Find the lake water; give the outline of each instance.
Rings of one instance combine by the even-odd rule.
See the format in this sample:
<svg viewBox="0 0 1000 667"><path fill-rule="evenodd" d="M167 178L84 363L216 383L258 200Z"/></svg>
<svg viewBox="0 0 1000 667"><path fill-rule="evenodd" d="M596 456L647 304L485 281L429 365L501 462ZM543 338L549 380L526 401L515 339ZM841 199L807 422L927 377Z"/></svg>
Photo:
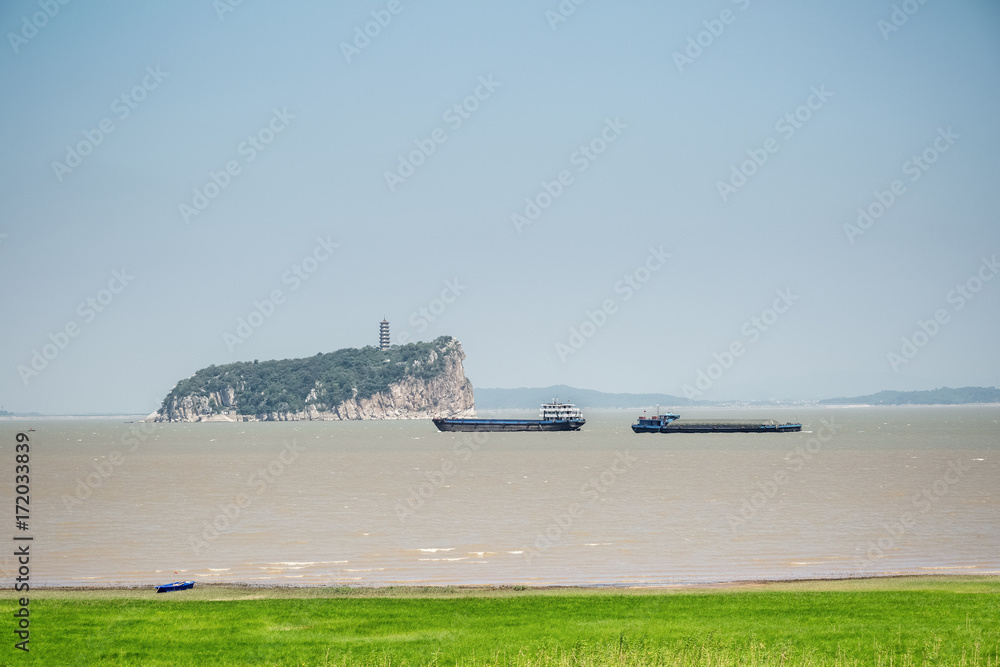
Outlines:
<svg viewBox="0 0 1000 667"><path fill-rule="evenodd" d="M639 411L587 412L585 429L576 433L440 434L429 421L145 424L106 419L0 421L0 469L13 482L15 433L32 426L29 532L16 531L11 516L8 534L32 535L32 585L154 584L185 578L201 581L283 585L492 584L657 585L909 573L1000 573L1000 406L685 410L684 417L759 417L803 422L801 434L633 434L629 428ZM0 564L9 581L17 567L9 554Z"/></svg>

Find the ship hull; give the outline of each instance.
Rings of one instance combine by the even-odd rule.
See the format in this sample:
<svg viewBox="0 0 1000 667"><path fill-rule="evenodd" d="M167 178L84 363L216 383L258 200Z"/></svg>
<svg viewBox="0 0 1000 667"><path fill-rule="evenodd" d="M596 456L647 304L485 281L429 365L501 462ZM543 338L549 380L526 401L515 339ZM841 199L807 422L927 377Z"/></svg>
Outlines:
<svg viewBox="0 0 1000 667"><path fill-rule="evenodd" d="M705 421L685 423L678 421L660 427L659 433L734 433L738 432L759 433L772 433L795 432L801 431L802 425L791 423L780 424L775 422L763 423L746 422L742 423Z"/></svg>
<svg viewBox="0 0 1000 667"><path fill-rule="evenodd" d="M474 432L512 432L535 431L577 431L585 424L585 419L573 420L545 420L483 419L445 419L437 418L432 420L435 425L441 431Z"/></svg>

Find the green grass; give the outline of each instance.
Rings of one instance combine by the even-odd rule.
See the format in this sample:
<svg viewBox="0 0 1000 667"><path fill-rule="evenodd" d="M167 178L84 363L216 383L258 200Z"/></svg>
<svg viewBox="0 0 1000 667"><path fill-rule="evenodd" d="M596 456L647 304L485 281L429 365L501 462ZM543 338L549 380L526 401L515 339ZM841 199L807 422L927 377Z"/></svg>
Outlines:
<svg viewBox="0 0 1000 667"><path fill-rule="evenodd" d="M144 590L33 591L31 595L31 654L13 650L11 612L16 608L12 591L0 593L7 625L0 663L55 665L487 665L606 665L967 665L1000 666L1000 579L993 577L929 577L792 583L689 590L392 588L388 589L264 589L200 586L191 591L160 595Z"/></svg>

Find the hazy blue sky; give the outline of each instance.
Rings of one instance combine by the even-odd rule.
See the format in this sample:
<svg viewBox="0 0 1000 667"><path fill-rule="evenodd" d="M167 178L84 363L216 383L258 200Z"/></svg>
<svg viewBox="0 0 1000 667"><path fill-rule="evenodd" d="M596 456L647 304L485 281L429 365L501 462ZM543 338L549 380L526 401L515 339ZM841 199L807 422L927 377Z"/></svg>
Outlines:
<svg viewBox="0 0 1000 667"><path fill-rule="evenodd" d="M997 158L1000 154L1000 5L986 0L779 2L751 0L676 3L551 0L495 2L241 2L99 3L16 0L0 4L2 122L0 405L9 410L152 412L176 381L211 363L301 356L376 343L380 319L391 320L394 342L451 334L464 344L468 377L481 388L563 384L612 391L697 393L705 399L810 398L895 389L994 384L1000 371L1000 298Z"/></svg>

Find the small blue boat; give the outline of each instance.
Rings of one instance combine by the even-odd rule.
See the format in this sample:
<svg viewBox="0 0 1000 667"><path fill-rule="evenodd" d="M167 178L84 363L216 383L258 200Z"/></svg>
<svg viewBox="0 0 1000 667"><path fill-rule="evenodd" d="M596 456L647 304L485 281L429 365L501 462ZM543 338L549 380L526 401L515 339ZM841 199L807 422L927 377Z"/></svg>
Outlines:
<svg viewBox="0 0 1000 667"><path fill-rule="evenodd" d="M194 581L178 581L170 584L162 585L156 587L156 593L162 593L190 589L194 586Z"/></svg>

